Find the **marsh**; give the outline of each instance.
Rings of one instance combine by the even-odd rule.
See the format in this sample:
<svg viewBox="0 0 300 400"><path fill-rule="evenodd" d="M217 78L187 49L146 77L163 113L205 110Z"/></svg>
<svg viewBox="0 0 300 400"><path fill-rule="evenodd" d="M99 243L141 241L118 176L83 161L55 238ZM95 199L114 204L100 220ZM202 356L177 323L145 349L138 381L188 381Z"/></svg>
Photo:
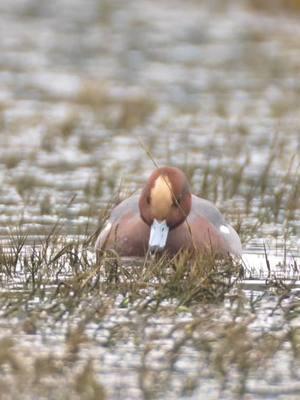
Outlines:
<svg viewBox="0 0 300 400"><path fill-rule="evenodd" d="M4 399L129 399L295 399L299 397L300 315L299 297L300 229L300 109L299 2L282 0L275 3L256 1L189 1L165 0L158 2L109 0L57 0L49 3L36 0L13 0L0 3L1 40L0 45L0 236L0 397ZM243 264L218 261L202 257L192 261L182 256L175 260L161 259L124 260L114 251L107 252L100 262L96 262L94 242L114 206L141 188L156 164L176 166L185 172L193 193L214 203L240 236L243 248Z"/></svg>

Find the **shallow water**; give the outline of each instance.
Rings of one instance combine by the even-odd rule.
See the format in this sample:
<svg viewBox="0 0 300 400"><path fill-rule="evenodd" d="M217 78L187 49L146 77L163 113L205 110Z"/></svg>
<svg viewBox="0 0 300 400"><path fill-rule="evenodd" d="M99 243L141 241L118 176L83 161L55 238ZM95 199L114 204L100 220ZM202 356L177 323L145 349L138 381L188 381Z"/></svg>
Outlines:
<svg viewBox="0 0 300 400"><path fill-rule="evenodd" d="M266 11L251 7L249 2L196 2L162 1L158 4L145 0L136 1L60 0L46 3L35 0L15 0L0 3L0 174L1 300L0 340L5 351L0 350L1 390L9 398L99 398L119 399L162 398L199 399L235 398L293 399L300 395L298 369L299 365L300 171L300 109L300 26L298 13ZM195 192L214 202L241 234L244 249L245 279L234 287L221 302L181 306L178 298L164 300L155 312L149 306L141 307L151 293L125 288L107 293L105 286L85 292L81 272L96 262L91 243L82 241L97 228L107 213L107 204L115 203L140 187L154 166L151 157L160 165L174 165L184 168ZM78 241L89 252L86 260L79 259L73 247L58 253L65 245ZM16 259L16 249L23 240L25 245ZM42 253L48 237L51 245ZM30 261L23 263L24 252Z"/></svg>

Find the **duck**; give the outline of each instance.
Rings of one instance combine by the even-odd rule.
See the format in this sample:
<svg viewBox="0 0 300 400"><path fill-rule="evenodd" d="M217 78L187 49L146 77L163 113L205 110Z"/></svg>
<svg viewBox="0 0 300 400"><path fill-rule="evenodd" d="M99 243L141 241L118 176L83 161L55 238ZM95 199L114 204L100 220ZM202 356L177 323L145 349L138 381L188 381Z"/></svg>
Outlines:
<svg viewBox="0 0 300 400"><path fill-rule="evenodd" d="M133 195L119 203L112 211L97 239L95 246L97 254L107 250L115 250L120 257L143 257L149 254L167 254L171 256L175 256L183 251L188 251L194 254L207 254L224 257L228 256L241 257L242 253L242 247L240 239L234 228L226 222L223 216L213 203L192 193L186 176L183 171L175 167L159 167L152 172L141 192Z"/></svg>

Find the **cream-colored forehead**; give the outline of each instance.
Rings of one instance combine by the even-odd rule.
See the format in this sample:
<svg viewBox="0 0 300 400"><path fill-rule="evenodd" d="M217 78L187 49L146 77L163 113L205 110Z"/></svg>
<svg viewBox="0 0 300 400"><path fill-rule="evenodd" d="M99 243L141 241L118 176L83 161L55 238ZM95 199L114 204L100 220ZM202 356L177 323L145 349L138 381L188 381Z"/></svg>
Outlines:
<svg viewBox="0 0 300 400"><path fill-rule="evenodd" d="M166 218L168 214L173 202L172 197L172 186L168 176L164 176L160 175L156 179L150 193L151 201L151 209L153 216L157 219L162 220Z"/></svg>
<svg viewBox="0 0 300 400"><path fill-rule="evenodd" d="M170 200L172 203L172 186L168 176L163 176L161 175L157 177L151 190L151 195L152 199L156 198L157 197L161 199L164 198Z"/></svg>

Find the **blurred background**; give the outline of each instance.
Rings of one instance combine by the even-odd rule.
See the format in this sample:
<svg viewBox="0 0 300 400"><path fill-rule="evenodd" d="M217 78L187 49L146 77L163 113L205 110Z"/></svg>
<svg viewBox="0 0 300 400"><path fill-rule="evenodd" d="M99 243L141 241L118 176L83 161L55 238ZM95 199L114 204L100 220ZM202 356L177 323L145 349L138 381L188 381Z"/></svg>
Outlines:
<svg viewBox="0 0 300 400"><path fill-rule="evenodd" d="M33 236L42 234L59 216L66 222L67 233L76 233L89 222L91 230L97 226L101 208L121 190L121 194L139 188L154 166L151 157L160 165L174 165L184 168L192 183L194 191L215 202L239 229L241 218L246 225L243 230L247 242L249 226L258 235L258 220L270 225L266 231L276 238L288 227L295 237L297 233L299 208L300 90L300 2L296 0L239 0L189 1L163 0L158 3L148 0L58 0L49 2L38 0L13 0L0 3L0 164L1 234L5 236L10 228L21 222L22 229ZM291 212L287 215L287 203Z"/></svg>

